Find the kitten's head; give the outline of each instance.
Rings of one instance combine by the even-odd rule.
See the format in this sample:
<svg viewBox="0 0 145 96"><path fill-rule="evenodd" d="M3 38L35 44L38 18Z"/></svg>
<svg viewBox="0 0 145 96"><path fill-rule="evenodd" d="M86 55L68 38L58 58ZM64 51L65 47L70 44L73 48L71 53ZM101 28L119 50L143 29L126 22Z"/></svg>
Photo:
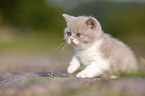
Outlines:
<svg viewBox="0 0 145 96"><path fill-rule="evenodd" d="M78 17L70 16L66 14L63 14L63 16L65 19L67 23L67 26L64 31L64 37L68 44L72 45L74 47L78 48L82 48L87 47L94 43L99 37L101 33L101 29L102 30L99 22L93 17L80 16Z"/></svg>

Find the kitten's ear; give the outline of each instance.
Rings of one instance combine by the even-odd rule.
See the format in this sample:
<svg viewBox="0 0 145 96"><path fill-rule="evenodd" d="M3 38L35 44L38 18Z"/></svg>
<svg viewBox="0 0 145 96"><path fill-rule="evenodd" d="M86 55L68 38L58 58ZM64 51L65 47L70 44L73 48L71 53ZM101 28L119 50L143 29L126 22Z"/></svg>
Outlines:
<svg viewBox="0 0 145 96"><path fill-rule="evenodd" d="M66 14L63 14L61 15L65 18L66 22L70 22L72 19L76 19L74 18L76 17L72 16Z"/></svg>
<svg viewBox="0 0 145 96"><path fill-rule="evenodd" d="M101 27L99 22L93 17L89 17L89 18L86 22L87 26L91 29L97 29L95 28L99 29L98 28L100 29Z"/></svg>

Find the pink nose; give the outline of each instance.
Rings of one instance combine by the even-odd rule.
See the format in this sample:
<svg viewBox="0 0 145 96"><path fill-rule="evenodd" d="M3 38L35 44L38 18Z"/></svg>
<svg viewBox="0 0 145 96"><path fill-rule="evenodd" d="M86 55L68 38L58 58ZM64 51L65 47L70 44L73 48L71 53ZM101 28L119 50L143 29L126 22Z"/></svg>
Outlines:
<svg viewBox="0 0 145 96"><path fill-rule="evenodd" d="M71 42L75 39L71 38L70 38Z"/></svg>

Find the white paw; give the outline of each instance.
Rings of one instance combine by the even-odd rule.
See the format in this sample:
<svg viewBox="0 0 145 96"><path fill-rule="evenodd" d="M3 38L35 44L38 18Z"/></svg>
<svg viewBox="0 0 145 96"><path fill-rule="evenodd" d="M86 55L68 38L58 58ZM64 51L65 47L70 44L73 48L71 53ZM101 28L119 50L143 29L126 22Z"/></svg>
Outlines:
<svg viewBox="0 0 145 96"><path fill-rule="evenodd" d="M77 70L76 66L70 65L67 70L67 71L69 74L73 73Z"/></svg>
<svg viewBox="0 0 145 96"><path fill-rule="evenodd" d="M85 78L91 78L96 76L94 73L84 70L80 72L76 75L76 77Z"/></svg>

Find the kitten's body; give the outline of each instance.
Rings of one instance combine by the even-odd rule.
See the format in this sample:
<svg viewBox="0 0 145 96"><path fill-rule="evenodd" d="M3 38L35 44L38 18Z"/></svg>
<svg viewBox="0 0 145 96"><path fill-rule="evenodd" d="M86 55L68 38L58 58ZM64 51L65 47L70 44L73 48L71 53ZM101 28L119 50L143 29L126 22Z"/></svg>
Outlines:
<svg viewBox="0 0 145 96"><path fill-rule="evenodd" d="M84 70L77 74L77 77L83 77L81 78L89 77L91 78L92 77L100 75L104 73L105 72L110 73L112 76L114 72L121 72L119 71L125 72L129 72L133 70L135 71L137 68L136 60L132 52L125 44L118 40L103 32L99 23L95 18L91 17L79 16L81 17L75 17L64 14L63 16L64 16L67 22L67 27L65 30L65 38L69 44L71 44L75 49L75 54L73 57L69 67L68 68L68 73L72 73L76 71L80 66L82 64L87 67ZM78 37L78 33L82 35L81 37ZM71 35L69 36L68 32L70 33L71 31Z"/></svg>

